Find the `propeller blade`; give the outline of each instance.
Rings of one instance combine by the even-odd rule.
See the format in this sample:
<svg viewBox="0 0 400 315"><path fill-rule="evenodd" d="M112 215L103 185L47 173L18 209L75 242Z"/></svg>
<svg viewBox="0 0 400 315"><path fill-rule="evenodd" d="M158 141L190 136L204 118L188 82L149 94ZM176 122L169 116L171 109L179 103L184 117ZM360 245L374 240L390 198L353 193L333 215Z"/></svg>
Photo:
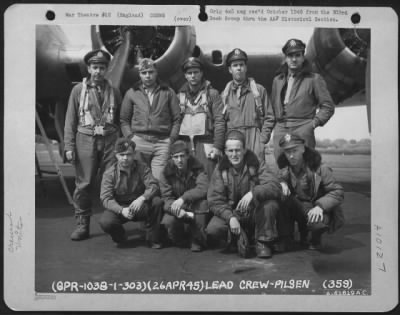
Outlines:
<svg viewBox="0 0 400 315"><path fill-rule="evenodd" d="M122 38L122 43L119 48L115 51L114 57L110 63L106 77L111 83L115 88L120 88L121 83L130 53L132 48L131 46L132 34L130 30L126 28L123 33Z"/></svg>

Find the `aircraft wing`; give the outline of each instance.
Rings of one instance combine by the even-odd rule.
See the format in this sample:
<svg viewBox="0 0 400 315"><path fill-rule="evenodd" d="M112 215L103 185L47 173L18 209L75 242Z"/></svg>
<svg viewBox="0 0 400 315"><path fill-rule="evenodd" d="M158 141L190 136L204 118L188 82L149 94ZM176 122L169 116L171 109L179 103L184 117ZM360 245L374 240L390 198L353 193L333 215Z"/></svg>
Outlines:
<svg viewBox="0 0 400 315"><path fill-rule="evenodd" d="M82 60L85 53L91 49L101 48L110 52L113 57L109 67L107 77L123 93L139 78L137 68L138 60L144 57L151 58L156 61L160 79L170 84L174 89L178 89L185 81L181 65L186 58L193 56L201 58L205 65L205 75L215 88L222 92L225 85L231 78L225 65L226 54L222 53L217 46L209 53L204 53L196 40L196 29L191 26L135 26L97 25L90 28L91 42L84 46L74 46L69 42L61 26L43 25L37 27L36 37L37 47L37 105L41 114L49 110L45 117L54 119L56 134L50 132L50 137L61 140L68 97L73 84L80 81L86 74L86 67ZM313 70L323 76L334 101L340 106L365 104L369 107L369 77L368 72L370 33L369 29L340 29L320 28L314 30L307 46L306 56L313 66ZM276 71L283 61L283 54L279 50L275 52L249 52L248 73L269 91ZM44 122L45 129L51 129L52 122Z"/></svg>

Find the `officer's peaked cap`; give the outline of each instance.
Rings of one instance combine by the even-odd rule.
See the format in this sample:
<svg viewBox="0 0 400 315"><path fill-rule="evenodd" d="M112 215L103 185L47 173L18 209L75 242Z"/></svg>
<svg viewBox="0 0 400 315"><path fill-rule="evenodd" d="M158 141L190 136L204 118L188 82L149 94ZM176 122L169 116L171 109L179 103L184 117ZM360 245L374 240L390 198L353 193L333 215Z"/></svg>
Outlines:
<svg viewBox="0 0 400 315"><path fill-rule="evenodd" d="M285 55L289 55L288 54L301 51L304 52L306 47L305 43L298 39L289 39L284 46L283 45L282 51Z"/></svg>
<svg viewBox="0 0 400 315"><path fill-rule="evenodd" d="M248 58L247 53L242 50L238 48L236 48L229 53L228 54L226 60L226 66L229 67L232 62L235 61L242 60L245 62L247 62Z"/></svg>
<svg viewBox="0 0 400 315"><path fill-rule="evenodd" d="M84 62L88 65L92 64L93 63L97 63L109 65L108 64L111 58L111 55L107 52L103 50L99 49L100 50L94 50L87 53L84 57Z"/></svg>

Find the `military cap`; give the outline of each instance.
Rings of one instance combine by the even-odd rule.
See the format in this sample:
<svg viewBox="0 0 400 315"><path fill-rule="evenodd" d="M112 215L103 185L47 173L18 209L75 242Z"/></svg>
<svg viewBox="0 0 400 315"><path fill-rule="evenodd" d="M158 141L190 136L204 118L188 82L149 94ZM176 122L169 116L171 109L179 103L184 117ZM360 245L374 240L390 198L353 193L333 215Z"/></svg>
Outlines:
<svg viewBox="0 0 400 315"><path fill-rule="evenodd" d="M101 50L97 50L91 51L84 56L84 62L88 65L94 63L108 64L111 58L110 54L100 49Z"/></svg>
<svg viewBox="0 0 400 315"><path fill-rule="evenodd" d="M115 153L122 153L128 151L130 147L134 151L136 146L135 142L127 138L118 138L115 145Z"/></svg>
<svg viewBox="0 0 400 315"><path fill-rule="evenodd" d="M138 68L139 72L151 70L156 70L156 66L154 61L152 59L148 58L144 58L139 61L139 63Z"/></svg>
<svg viewBox="0 0 400 315"><path fill-rule="evenodd" d="M289 39L283 47L282 50L285 55L287 55L294 52L303 51L304 53L306 46L301 40L295 39Z"/></svg>
<svg viewBox="0 0 400 315"><path fill-rule="evenodd" d="M199 58L193 57L189 57L187 60L186 59L182 65L182 69L185 73L188 69L193 68L197 68L201 70L203 70L203 64Z"/></svg>
<svg viewBox="0 0 400 315"><path fill-rule="evenodd" d="M243 133L238 130L234 130L236 129L229 131L226 136L226 141L229 140L238 140L242 142L243 146L245 146L245 137Z"/></svg>
<svg viewBox="0 0 400 315"><path fill-rule="evenodd" d="M171 155L173 155L180 152L184 151L188 153L189 151L189 150L185 142L181 140L179 140L170 145L170 151Z"/></svg>
<svg viewBox="0 0 400 315"><path fill-rule="evenodd" d="M305 140L300 137L299 135L292 133L287 133L281 138L279 142L279 146L283 149L287 149L292 148L305 143Z"/></svg>
<svg viewBox="0 0 400 315"><path fill-rule="evenodd" d="M248 58L246 53L242 50L238 48L236 48L229 53L228 54L226 60L226 66L228 66L228 68L233 61L242 60L245 62L247 62Z"/></svg>

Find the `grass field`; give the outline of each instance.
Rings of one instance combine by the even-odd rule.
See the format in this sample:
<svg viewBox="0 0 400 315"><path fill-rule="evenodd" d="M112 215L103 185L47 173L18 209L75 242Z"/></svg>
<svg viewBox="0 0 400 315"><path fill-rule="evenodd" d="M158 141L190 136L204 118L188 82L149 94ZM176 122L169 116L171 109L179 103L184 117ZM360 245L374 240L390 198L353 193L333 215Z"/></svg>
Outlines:
<svg viewBox="0 0 400 315"><path fill-rule="evenodd" d="M322 156L323 162L334 168L338 167L341 168L362 168L369 169L370 171L371 165L371 155L366 155L362 154L356 155L349 155L327 154L322 154Z"/></svg>

